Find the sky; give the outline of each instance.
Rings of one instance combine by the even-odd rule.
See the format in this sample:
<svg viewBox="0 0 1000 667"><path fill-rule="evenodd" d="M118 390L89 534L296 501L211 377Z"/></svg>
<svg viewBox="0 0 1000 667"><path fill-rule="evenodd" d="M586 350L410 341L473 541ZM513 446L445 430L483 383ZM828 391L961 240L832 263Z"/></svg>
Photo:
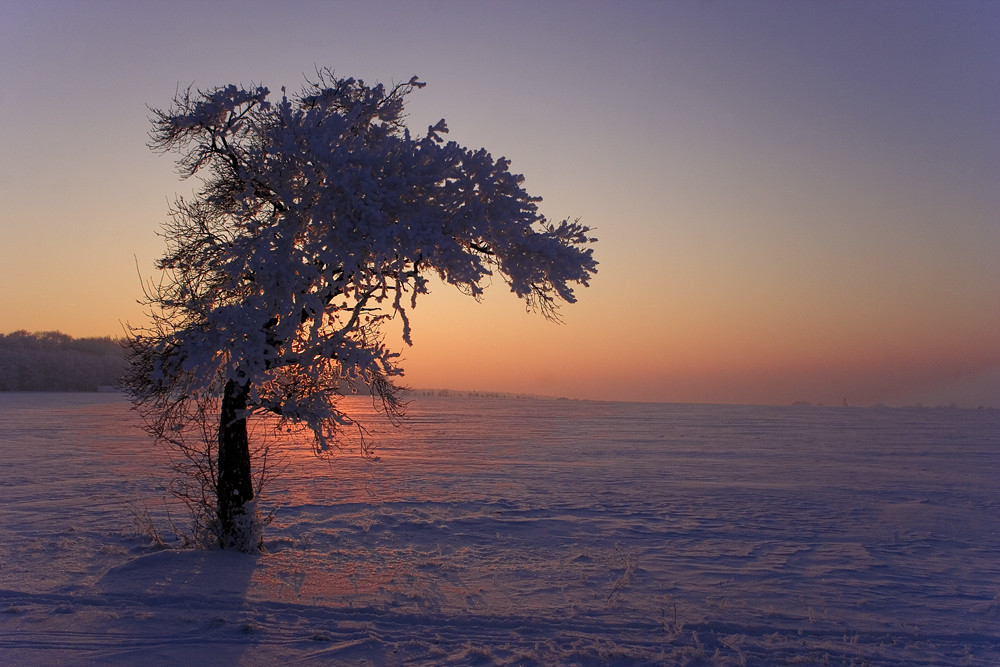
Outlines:
<svg viewBox="0 0 1000 667"><path fill-rule="evenodd" d="M178 89L238 83L297 88L318 67L332 67L337 74L392 84L416 75L429 84L409 97L409 125L417 132L445 117L455 141L508 157L550 219L577 218L594 229L599 272L557 325L529 312L498 279L479 304L441 285L412 313L414 347L399 345L409 386L534 393L584 399L710 403L948 404L1000 406L1000 5L989 1L589 2L175 2L0 0L0 332L58 330L74 336L123 336L125 323L142 324L140 277L152 277L163 246L157 232L171 201L197 184L178 180L172 159L147 150L150 108L167 108Z"/></svg>

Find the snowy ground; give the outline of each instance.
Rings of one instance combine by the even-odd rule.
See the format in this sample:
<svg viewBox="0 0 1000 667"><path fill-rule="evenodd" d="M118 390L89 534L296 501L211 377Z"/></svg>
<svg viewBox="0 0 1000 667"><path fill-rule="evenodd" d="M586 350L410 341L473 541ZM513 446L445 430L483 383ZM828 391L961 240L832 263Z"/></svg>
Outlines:
<svg viewBox="0 0 1000 667"><path fill-rule="evenodd" d="M299 447L267 499L279 508L262 555L160 548L132 527L131 510L146 503L164 529L163 459L148 443L121 397L95 394L0 394L0 664L350 664L354 665L525 664L713 664L1000 665L1000 411L682 406L460 398L416 398L407 428L380 433L379 461L348 457L322 463Z"/></svg>

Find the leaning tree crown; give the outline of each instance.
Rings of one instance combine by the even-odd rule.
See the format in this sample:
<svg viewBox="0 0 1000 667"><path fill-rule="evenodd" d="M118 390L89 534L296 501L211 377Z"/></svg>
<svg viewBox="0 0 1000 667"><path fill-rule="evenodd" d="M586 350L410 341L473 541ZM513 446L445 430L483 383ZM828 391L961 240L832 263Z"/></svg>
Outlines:
<svg viewBox="0 0 1000 667"><path fill-rule="evenodd" d="M163 278L146 289L152 324L131 334L133 369L127 381L136 402L154 414L165 414L182 402L207 393L222 393L218 471L220 519L248 502L248 482L224 488L226 445L246 450L245 416L264 411L310 426L319 449L327 448L351 417L339 410L339 397L366 387L392 415L398 410L399 355L386 346L381 325L398 315L405 343L411 344L408 311L428 289L428 276L434 275L477 299L493 276L499 276L533 309L554 318L558 302L575 302L572 284L586 285L596 269L588 228L573 220L550 221L538 211L539 198L528 195L507 160L445 140L448 128L443 120L416 137L403 125L405 96L426 85L416 77L390 88L336 75L325 69L299 93L272 100L268 88L228 86L180 93L168 111L154 110L151 149L179 153L178 168L183 179L198 175L203 185L192 199L177 199L161 232L168 249L158 263Z"/></svg>

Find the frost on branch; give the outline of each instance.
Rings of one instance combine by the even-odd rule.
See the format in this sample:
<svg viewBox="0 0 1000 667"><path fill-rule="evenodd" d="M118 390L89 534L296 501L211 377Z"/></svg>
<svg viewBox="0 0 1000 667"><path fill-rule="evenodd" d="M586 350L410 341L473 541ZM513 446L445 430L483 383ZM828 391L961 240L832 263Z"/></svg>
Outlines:
<svg viewBox="0 0 1000 667"><path fill-rule="evenodd" d="M166 412L172 402L220 392L231 381L246 404L245 414L266 412L309 425L323 449L351 419L338 410L338 396L369 390L390 415L398 415L398 355L386 345L381 326L393 316L402 318L404 342L411 343L407 312L426 291L431 273L476 298L496 275L533 308L552 318L559 302L574 302L573 284L585 285L596 270L588 229L575 221L550 222L537 211L538 198L528 195L504 158L495 159L484 149L472 150L443 138L448 130L444 120L413 137L403 122L405 96L426 85L415 77L391 88L321 71L301 92L271 101L268 88L229 85L205 91L189 89L177 95L171 108L153 111L150 148L175 154L182 177L198 176L202 185L193 200L177 199L161 232L167 249L158 264L162 279L145 287L151 321L147 328L133 330L130 386L137 403L153 414Z"/></svg>

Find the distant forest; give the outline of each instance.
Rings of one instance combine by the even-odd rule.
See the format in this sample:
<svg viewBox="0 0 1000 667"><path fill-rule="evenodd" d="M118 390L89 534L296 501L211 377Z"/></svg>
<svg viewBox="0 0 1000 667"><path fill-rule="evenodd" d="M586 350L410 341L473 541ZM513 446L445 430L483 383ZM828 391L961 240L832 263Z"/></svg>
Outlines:
<svg viewBox="0 0 1000 667"><path fill-rule="evenodd" d="M124 350L118 342L111 338L87 338L75 339L59 332L30 333L26 331L18 331L10 334L0 334L0 391L97 391L104 388L117 387L125 366Z"/></svg>

